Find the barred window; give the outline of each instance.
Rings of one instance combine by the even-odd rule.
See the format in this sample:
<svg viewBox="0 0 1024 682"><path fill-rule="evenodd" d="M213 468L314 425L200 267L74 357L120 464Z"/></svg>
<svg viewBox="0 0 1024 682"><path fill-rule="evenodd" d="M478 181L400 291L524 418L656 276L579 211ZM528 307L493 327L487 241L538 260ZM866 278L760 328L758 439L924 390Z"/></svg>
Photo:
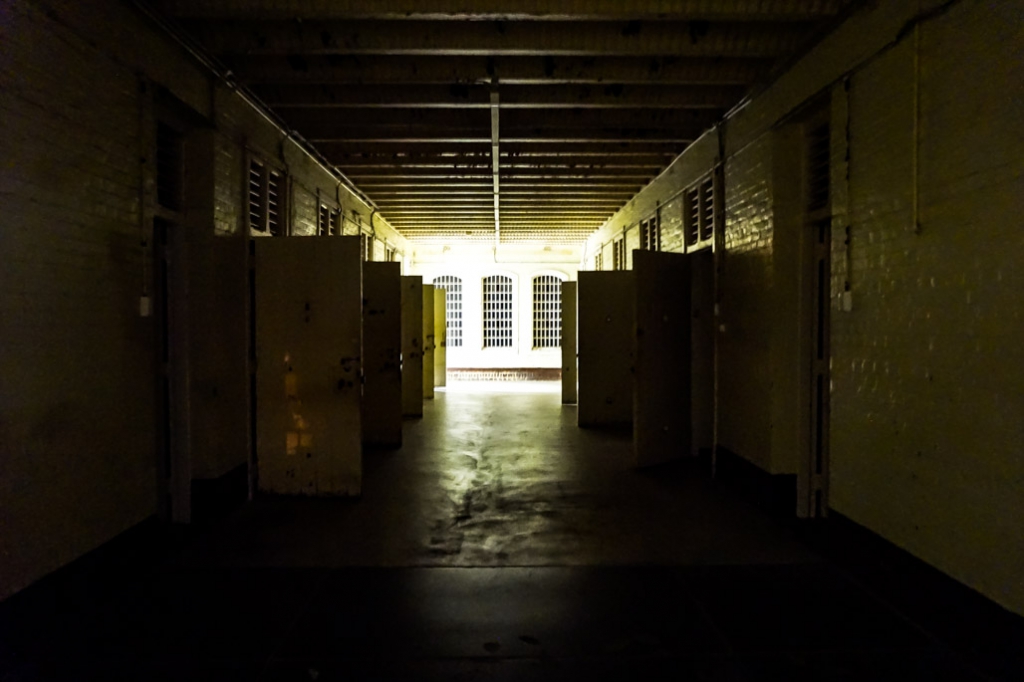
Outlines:
<svg viewBox="0 0 1024 682"><path fill-rule="evenodd" d="M561 279L555 276L543 275L533 278L533 348L553 348L560 347L561 335Z"/></svg>
<svg viewBox="0 0 1024 682"><path fill-rule="evenodd" d="M463 320L462 297L462 280L457 276L437 276L433 281L434 286L444 289L446 298L446 313L447 347L462 347Z"/></svg>
<svg viewBox="0 0 1024 682"><path fill-rule="evenodd" d="M599 251L595 257L595 271L599 271L603 270L603 252Z"/></svg>
<svg viewBox="0 0 1024 682"><path fill-rule="evenodd" d="M483 278L483 344L485 348L492 347L512 347L512 279L506 276L496 275Z"/></svg>

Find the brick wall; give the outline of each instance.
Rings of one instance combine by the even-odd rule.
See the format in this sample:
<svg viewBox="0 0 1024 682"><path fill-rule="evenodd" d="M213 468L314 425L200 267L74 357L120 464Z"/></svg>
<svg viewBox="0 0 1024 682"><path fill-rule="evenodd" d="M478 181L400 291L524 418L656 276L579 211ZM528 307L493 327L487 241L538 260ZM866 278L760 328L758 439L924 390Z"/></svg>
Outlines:
<svg viewBox="0 0 1024 682"><path fill-rule="evenodd" d="M152 324L136 314L145 271L140 229L139 92L135 75L89 46L69 28L48 18L32 3L4 3L0 32L0 110L5 129L0 138L2 211L0 215L0 377L0 598L147 517L156 511L154 436Z"/></svg>
<svg viewBox="0 0 1024 682"><path fill-rule="evenodd" d="M800 431L791 414L801 409L793 364L801 313L792 268L807 238L791 209L794 162L789 142L809 104L832 111L832 220L830 506L1018 613L1024 613L1024 546L1019 537L1024 517L1024 419L1022 334L1024 238L1024 134L1021 127L1020 82L1024 82L1018 4L1009 2L939 1L874 3L861 9L725 124L725 226L716 260L719 269L718 442L772 473L798 471ZM710 167L704 137L588 240L586 268L601 244ZM680 242L663 238L665 250L682 251Z"/></svg>
<svg viewBox="0 0 1024 682"><path fill-rule="evenodd" d="M850 173L849 178L851 312L833 314L832 506L1019 613L1024 613L1024 545L1019 537L1024 520L1024 408L1022 335L1024 239L1024 134L1021 127L1020 85L1023 81L1019 4L960 2L946 14L920 25L917 49L914 35L852 77L849 90ZM914 146L917 150L918 216L914 219ZM914 116L915 51L918 63L919 116Z"/></svg>
<svg viewBox="0 0 1024 682"><path fill-rule="evenodd" d="M313 234L317 207L303 197L319 193L342 205L349 225L360 223L403 253L410 251L404 239L296 144L287 140L236 93L218 84L181 48L126 4L115 0L79 3L62 0L0 3L0 112L5 128L0 140L0 193L4 207L0 218L0 472L0 599L157 512L155 318L139 316L140 297L152 288L154 185L151 168L157 118L173 111L190 126L186 184L197 185L178 219L188 245L178 256L186 278L188 326L203 333L188 334L191 477L215 477L246 461L247 401L246 162L250 150L287 169L297 190L293 218L295 234Z"/></svg>

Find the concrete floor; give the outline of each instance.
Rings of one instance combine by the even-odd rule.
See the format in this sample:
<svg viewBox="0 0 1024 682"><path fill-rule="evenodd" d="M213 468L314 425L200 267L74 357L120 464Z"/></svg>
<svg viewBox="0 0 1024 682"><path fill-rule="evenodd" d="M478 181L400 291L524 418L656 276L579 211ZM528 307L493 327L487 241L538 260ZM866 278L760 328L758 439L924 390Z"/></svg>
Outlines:
<svg viewBox="0 0 1024 682"><path fill-rule="evenodd" d="M376 680L381 679L624 679L989 680L1005 671L978 663L805 545L794 532L685 465L640 472L630 468L630 436L577 429L574 408L563 406L552 386L453 386L426 403L424 419L406 422L404 448L367 454L362 500L262 498L144 565L111 562L65 571L0 608L0 679Z"/></svg>

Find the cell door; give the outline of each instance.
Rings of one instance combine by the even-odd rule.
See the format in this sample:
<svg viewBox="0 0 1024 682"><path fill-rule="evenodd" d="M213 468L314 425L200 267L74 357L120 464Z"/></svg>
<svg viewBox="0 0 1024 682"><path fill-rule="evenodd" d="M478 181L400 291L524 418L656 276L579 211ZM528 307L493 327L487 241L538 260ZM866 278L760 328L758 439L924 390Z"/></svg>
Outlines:
<svg viewBox="0 0 1024 682"><path fill-rule="evenodd" d="M829 348L831 272L831 219L824 219L813 223L808 227L812 241L809 282L810 320L810 343L803 347L810 347L809 368L809 451L801 463L799 472L798 515L802 517L821 517L827 514L828 454L829 432L830 357Z"/></svg>
<svg viewBox="0 0 1024 682"><path fill-rule="evenodd" d="M400 447L402 442L401 318L401 287L400 264L396 262L367 262L363 265L364 343L363 443L384 447Z"/></svg>
<svg viewBox="0 0 1024 682"><path fill-rule="evenodd" d="M423 394L423 399L434 399L435 343L435 287L431 284L422 284L422 337L423 342L422 363L423 378L422 382Z"/></svg>
<svg viewBox="0 0 1024 682"><path fill-rule="evenodd" d="M692 425L690 410L691 406L691 280L689 255L638 250L633 255L635 286L634 415L633 419L634 453L636 466L649 466L690 454Z"/></svg>
<svg viewBox="0 0 1024 682"><path fill-rule="evenodd" d="M606 426L611 427L630 427L633 416L633 347L635 304L634 273L629 271L609 271L593 272L579 272L577 284L578 316L578 424L582 427Z"/></svg>
<svg viewBox="0 0 1024 682"><path fill-rule="evenodd" d="M441 287L434 287L434 384L437 388L446 386L447 359L447 313L446 290Z"/></svg>
<svg viewBox="0 0 1024 682"><path fill-rule="evenodd" d="M403 415L409 417L419 417L423 415L423 335L423 285L421 276L402 276L401 305Z"/></svg>
<svg viewBox="0 0 1024 682"><path fill-rule="evenodd" d="M188 380L186 274L181 257L181 242L180 225L157 217L153 224L154 250L154 292L153 303L157 334L158 437L160 512L162 517L176 523L188 523L191 519L191 455L189 447Z"/></svg>
<svg viewBox="0 0 1024 682"><path fill-rule="evenodd" d="M561 322L562 396L562 404L575 404L577 400L577 288L576 282L561 282Z"/></svg>
<svg viewBox="0 0 1024 682"><path fill-rule="evenodd" d="M358 495L361 491L362 465L361 418L362 322L361 259L358 237L320 237L255 239L256 432L260 490L278 493L313 495Z"/></svg>

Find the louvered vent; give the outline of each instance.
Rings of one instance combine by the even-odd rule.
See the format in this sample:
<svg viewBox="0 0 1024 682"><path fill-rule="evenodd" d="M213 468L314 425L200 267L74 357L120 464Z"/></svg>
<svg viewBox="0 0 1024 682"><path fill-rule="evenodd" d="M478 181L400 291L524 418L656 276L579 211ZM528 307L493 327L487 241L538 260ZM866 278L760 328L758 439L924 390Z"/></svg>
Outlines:
<svg viewBox="0 0 1024 682"><path fill-rule="evenodd" d="M320 236L324 236L329 234L328 230L329 210L327 206L320 204L318 213L317 228L317 234Z"/></svg>
<svg viewBox="0 0 1024 682"><path fill-rule="evenodd" d="M340 210L334 209L329 212L328 219L328 235L338 235L340 228Z"/></svg>
<svg viewBox="0 0 1024 682"><path fill-rule="evenodd" d="M165 123L159 122L157 127L156 146L156 179L157 199L160 206L175 211L181 209L183 176L183 152L182 135L176 130Z"/></svg>
<svg viewBox="0 0 1024 682"><path fill-rule="evenodd" d="M660 251L660 223L659 216L657 215L641 223L641 248L647 250L656 251Z"/></svg>
<svg viewBox="0 0 1024 682"><path fill-rule="evenodd" d="M700 240L700 200L698 188L694 187L686 190L683 196L683 206L684 234L687 246L693 246Z"/></svg>
<svg viewBox="0 0 1024 682"><path fill-rule="evenodd" d="M713 177L709 176L700 183L700 209L701 213L700 217L699 236L702 241L711 239L713 235L715 206L714 205L714 186Z"/></svg>
<svg viewBox="0 0 1024 682"><path fill-rule="evenodd" d="M278 236L282 234L283 217L283 178L279 172L271 170L268 174L267 189L267 225L271 236Z"/></svg>
<svg viewBox="0 0 1024 682"><path fill-rule="evenodd" d="M266 231L263 195L263 181L265 168L259 160L250 159L248 188L249 196L249 220L251 229L260 232Z"/></svg>
<svg viewBox="0 0 1024 682"><path fill-rule="evenodd" d="M829 206L830 192L830 132L829 125L827 122L811 128L808 134L807 149L808 154L807 163L807 209L812 212L825 209Z"/></svg>

